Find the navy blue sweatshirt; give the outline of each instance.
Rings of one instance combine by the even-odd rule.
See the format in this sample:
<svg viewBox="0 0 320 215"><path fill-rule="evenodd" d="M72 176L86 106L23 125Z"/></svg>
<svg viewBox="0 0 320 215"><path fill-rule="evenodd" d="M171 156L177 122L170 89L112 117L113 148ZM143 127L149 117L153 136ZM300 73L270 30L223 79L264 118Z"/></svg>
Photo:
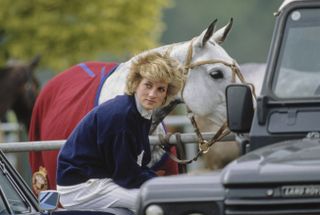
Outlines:
<svg viewBox="0 0 320 215"><path fill-rule="evenodd" d="M91 179L112 178L114 182L123 187L128 188L139 188L144 181L156 176L155 172L150 169L146 166L149 162L151 157L148 135L150 129L151 121L142 117L136 107L134 96L122 95L110 100L96 107L84 117L73 131L60 151L58 158L57 177L57 184L61 186L67 186L79 184Z"/></svg>

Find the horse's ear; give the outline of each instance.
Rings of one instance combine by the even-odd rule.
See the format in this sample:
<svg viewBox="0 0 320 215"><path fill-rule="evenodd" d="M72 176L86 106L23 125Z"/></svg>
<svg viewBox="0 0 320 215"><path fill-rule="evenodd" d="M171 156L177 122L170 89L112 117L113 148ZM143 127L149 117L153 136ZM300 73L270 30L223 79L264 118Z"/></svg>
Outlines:
<svg viewBox="0 0 320 215"><path fill-rule="evenodd" d="M39 62L40 62L41 56L40 55L36 55L31 61L29 65L32 70L37 66L38 66Z"/></svg>
<svg viewBox="0 0 320 215"><path fill-rule="evenodd" d="M197 46L201 48L205 46L206 42L211 38L215 30L215 26L217 22L217 19L215 20L210 24L208 28L201 33L200 36L198 36L194 43Z"/></svg>
<svg viewBox="0 0 320 215"><path fill-rule="evenodd" d="M205 33L202 39L202 47L204 47L206 43L211 37L212 36L214 31L215 31L215 27L217 22L217 19L215 19L209 26L205 32Z"/></svg>
<svg viewBox="0 0 320 215"><path fill-rule="evenodd" d="M213 40L219 44L223 43L230 31L233 23L233 18L231 18L228 24L214 33L213 36Z"/></svg>

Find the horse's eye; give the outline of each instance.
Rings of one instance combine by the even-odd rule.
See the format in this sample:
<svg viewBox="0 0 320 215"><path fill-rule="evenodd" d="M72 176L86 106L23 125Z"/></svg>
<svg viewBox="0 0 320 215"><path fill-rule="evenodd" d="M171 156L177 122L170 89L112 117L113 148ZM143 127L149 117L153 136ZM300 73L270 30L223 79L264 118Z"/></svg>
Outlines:
<svg viewBox="0 0 320 215"><path fill-rule="evenodd" d="M220 70L216 70L209 73L209 75L214 79L223 79L224 77L223 72Z"/></svg>

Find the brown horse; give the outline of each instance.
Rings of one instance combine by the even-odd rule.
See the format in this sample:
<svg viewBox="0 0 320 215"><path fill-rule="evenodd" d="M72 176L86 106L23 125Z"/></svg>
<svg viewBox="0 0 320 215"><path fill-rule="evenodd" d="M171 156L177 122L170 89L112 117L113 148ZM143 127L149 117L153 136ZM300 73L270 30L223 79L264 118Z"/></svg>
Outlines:
<svg viewBox="0 0 320 215"><path fill-rule="evenodd" d="M40 85L38 81L34 75L34 71L39 62L40 58L41 57L37 56L33 59L27 63L15 60L8 61L6 65L0 69L0 119L4 119L6 114L8 110L13 110L16 115L18 122L24 125L25 129L28 130L34 104L39 91Z"/></svg>

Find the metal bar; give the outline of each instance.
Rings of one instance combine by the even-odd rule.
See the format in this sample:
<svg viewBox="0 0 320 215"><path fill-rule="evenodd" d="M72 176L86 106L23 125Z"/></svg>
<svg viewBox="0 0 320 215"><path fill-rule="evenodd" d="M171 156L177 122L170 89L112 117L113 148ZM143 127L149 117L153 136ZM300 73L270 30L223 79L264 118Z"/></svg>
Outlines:
<svg viewBox="0 0 320 215"><path fill-rule="evenodd" d="M167 116L163 121L165 125L170 126L192 126L192 124L190 122L189 118L185 115L170 115L172 116Z"/></svg>
<svg viewBox="0 0 320 215"><path fill-rule="evenodd" d="M191 126L190 120L184 115L172 115L168 116L163 120L165 125L172 126ZM15 122L13 123L1 123L0 121L0 131L11 132L17 132L21 130L22 130L22 126Z"/></svg>
<svg viewBox="0 0 320 215"><path fill-rule="evenodd" d="M53 150L57 150L61 148L65 142L67 140L55 140L51 141L36 141L16 142L4 143L0 143L0 149L4 152L21 152L36 151ZM181 140L183 144L196 143L197 141L197 136L193 133L182 133L181 136ZM160 141L158 136L149 136L150 144L160 144ZM212 132L206 132L202 133L204 139L209 140L215 134ZM171 144L175 144L177 143L175 135L173 134L169 139L169 143ZM229 135L222 139L222 141L230 141L234 140L234 135Z"/></svg>

